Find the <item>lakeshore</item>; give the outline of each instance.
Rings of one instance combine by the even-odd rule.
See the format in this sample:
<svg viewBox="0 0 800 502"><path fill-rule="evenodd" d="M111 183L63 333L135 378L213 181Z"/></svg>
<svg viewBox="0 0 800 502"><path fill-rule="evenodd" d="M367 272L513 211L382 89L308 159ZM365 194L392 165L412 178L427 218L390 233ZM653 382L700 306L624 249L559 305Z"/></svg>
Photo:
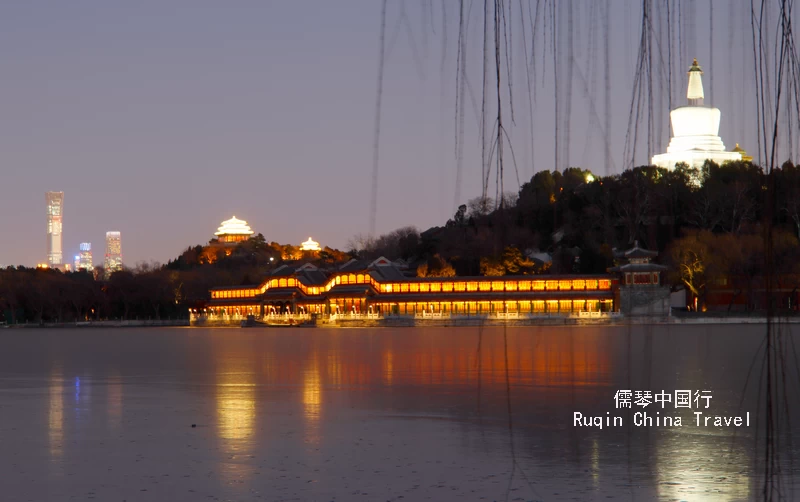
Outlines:
<svg viewBox="0 0 800 502"><path fill-rule="evenodd" d="M53 323L0 324L0 328L13 329L72 329L189 327L196 328L235 328L240 327L270 329L277 328L385 328L469 327L506 327L517 328L541 326L561 326L580 327L646 325L660 326L669 325L767 325L767 317L762 315L708 315L704 314L684 316L657 317L609 315L602 317L591 317L546 315L503 318L488 316L419 317L411 316L392 316L382 317L342 316L338 318L319 318L312 321L307 317L298 316L290 319L287 315L283 319L264 320L248 323L247 319L234 317L224 318L153 320L117 320ZM772 320L773 324L800 324L800 316L786 316L776 315Z"/></svg>

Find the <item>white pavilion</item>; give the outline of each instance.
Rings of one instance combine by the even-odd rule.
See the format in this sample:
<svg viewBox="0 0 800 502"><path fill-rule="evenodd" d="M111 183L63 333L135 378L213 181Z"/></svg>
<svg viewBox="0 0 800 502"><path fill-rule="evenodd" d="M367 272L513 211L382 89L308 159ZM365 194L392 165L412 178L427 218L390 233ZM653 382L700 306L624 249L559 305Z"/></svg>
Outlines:
<svg viewBox="0 0 800 502"><path fill-rule="evenodd" d="M319 251L322 249L321 248L318 242L314 241L310 236L308 240L301 243L301 250L304 251Z"/></svg>
<svg viewBox="0 0 800 502"><path fill-rule="evenodd" d="M254 233L246 221L238 219L234 216L231 219L223 221L215 234L214 234L218 240L219 243L229 245L235 245L250 238Z"/></svg>
<svg viewBox="0 0 800 502"><path fill-rule="evenodd" d="M695 58L688 74L688 86L687 93L688 105L674 109L670 113L673 135L667 149L667 153L656 155L652 158L651 163L656 166L669 169L674 169L675 165L682 162L692 167L701 168L706 160L710 160L720 165L725 162L742 160L742 151L725 151L725 147L719 135L720 115L720 109L703 106L704 93L701 77L703 73Z"/></svg>

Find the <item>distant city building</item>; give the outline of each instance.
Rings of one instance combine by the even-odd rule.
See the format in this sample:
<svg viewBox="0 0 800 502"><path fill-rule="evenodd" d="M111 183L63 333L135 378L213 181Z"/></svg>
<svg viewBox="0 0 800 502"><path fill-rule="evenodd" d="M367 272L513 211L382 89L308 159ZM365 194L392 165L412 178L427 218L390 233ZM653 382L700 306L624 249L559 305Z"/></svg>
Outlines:
<svg viewBox="0 0 800 502"><path fill-rule="evenodd" d="M107 277L115 271L122 270L121 232L116 231L106 232L106 247L104 263L104 271Z"/></svg>
<svg viewBox="0 0 800 502"><path fill-rule="evenodd" d="M227 245L235 245L240 242L248 240L253 233L254 233L245 220L239 220L234 216L230 219L222 222L215 235L219 243Z"/></svg>
<svg viewBox="0 0 800 502"><path fill-rule="evenodd" d="M76 271L80 270L80 257L79 255L75 255L74 257L73 264L74 270Z"/></svg>
<svg viewBox="0 0 800 502"><path fill-rule="evenodd" d="M47 264L53 266L62 264L63 260L62 233L63 215L63 204L64 192L46 192L47 218Z"/></svg>
<svg viewBox="0 0 800 502"><path fill-rule="evenodd" d="M321 248L318 242L314 241L310 236L307 241L303 242L301 245L301 250L304 251L319 251L322 249Z"/></svg>
<svg viewBox="0 0 800 502"><path fill-rule="evenodd" d="M91 248L91 243L80 243L80 253L78 256L79 260L77 265L75 266L75 270L84 269L91 272L93 269L93 260Z"/></svg>
<svg viewBox="0 0 800 502"><path fill-rule="evenodd" d="M704 93L701 77L703 73L695 58L688 74L687 94L688 106L678 107L670 112L670 116L673 134L666 153L653 156L651 160L652 165L673 170L677 163L685 163L690 167L701 168L707 159L720 165L725 162L742 160L746 153L741 150L727 151L718 134L721 114L719 108L703 107Z"/></svg>

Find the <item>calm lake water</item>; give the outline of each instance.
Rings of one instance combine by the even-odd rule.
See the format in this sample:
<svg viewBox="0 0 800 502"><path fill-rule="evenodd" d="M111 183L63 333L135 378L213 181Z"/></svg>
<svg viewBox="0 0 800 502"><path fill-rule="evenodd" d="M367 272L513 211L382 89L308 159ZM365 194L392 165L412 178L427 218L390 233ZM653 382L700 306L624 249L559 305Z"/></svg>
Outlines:
<svg viewBox="0 0 800 502"><path fill-rule="evenodd" d="M764 326L636 327L575 327L399 329L229 329L3 330L0 340L0 500L198 501L203 500L404 500L752 500L761 490L764 412L759 410L758 386L763 357L755 357L764 338ZM674 390L709 391L712 398L686 408L657 404L616 410L614 392L626 389L669 393L674 401ZM800 459L788 433L799 435L796 360L789 354L790 405L782 413L780 451ZM750 427L697 427L694 414L750 417ZM574 412L593 417L622 416L622 427L575 427ZM643 411L652 417L682 417L681 427L633 425L634 413ZM784 493L791 498L799 473L787 461L782 479ZM785 328L787 348L792 338Z"/></svg>

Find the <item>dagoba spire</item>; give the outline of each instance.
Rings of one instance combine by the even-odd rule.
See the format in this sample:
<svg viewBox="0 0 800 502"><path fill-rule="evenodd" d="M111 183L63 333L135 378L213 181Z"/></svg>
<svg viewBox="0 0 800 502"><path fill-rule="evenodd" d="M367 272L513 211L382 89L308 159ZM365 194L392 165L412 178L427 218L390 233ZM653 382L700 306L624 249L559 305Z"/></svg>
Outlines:
<svg viewBox="0 0 800 502"><path fill-rule="evenodd" d="M704 94L701 75L703 74L701 67L699 66L696 57L688 73L689 78L688 79L687 98L690 106L702 106L703 104Z"/></svg>

